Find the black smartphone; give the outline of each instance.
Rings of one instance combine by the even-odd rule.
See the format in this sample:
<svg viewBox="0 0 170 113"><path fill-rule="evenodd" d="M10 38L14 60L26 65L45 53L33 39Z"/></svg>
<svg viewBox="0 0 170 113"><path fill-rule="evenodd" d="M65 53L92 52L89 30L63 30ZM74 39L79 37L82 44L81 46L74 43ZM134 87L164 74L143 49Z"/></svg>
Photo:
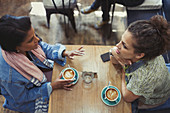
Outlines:
<svg viewBox="0 0 170 113"><path fill-rule="evenodd" d="M110 55L113 55L109 52L106 53L102 54L101 53L101 58L103 62L111 61L110 60Z"/></svg>

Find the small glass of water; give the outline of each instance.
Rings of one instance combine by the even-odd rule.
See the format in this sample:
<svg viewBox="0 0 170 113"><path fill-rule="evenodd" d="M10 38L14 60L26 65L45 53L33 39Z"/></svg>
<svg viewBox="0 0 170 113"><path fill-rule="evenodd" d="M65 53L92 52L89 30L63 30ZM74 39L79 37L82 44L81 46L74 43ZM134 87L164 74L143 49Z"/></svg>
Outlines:
<svg viewBox="0 0 170 113"><path fill-rule="evenodd" d="M88 84L91 83L94 77L94 73L90 72L88 72L84 71L82 74L82 75L84 82Z"/></svg>

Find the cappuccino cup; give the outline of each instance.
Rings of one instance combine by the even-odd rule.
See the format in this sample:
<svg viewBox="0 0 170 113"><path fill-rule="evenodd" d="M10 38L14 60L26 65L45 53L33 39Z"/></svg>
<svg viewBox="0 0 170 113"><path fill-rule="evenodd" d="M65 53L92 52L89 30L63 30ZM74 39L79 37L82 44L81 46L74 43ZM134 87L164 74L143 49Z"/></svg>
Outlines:
<svg viewBox="0 0 170 113"><path fill-rule="evenodd" d="M73 79L75 77L75 73L73 69L71 68L65 68L62 74L63 78L66 79Z"/></svg>
<svg viewBox="0 0 170 113"><path fill-rule="evenodd" d="M105 92L105 96L107 100L112 101L116 101L118 97L118 91L114 88L107 88L107 90Z"/></svg>

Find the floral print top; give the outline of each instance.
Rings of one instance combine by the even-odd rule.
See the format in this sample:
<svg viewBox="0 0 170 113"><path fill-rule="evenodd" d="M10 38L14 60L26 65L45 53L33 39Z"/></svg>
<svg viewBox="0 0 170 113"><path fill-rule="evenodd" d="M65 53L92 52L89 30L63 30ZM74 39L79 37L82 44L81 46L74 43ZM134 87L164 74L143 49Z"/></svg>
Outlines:
<svg viewBox="0 0 170 113"><path fill-rule="evenodd" d="M155 104L159 104L165 101L169 98L170 94L170 73L169 73L164 60L162 56L159 56L149 61L145 62L141 65L137 67L135 64L137 64L135 63L130 66L125 68L125 76L127 83L127 89L131 91L136 95L138 95L140 96L139 101L140 101L144 104L155 105ZM126 71L131 67L132 68L136 68L136 69L130 72ZM137 63L139 64L141 64L141 62ZM134 65L136 66L133 66Z"/></svg>

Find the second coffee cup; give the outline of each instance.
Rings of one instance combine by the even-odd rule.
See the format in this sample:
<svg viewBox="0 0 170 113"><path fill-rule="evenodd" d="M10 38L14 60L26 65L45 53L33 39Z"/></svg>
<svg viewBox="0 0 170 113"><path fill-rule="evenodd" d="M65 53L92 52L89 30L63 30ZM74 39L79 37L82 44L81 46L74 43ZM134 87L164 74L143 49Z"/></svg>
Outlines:
<svg viewBox="0 0 170 113"><path fill-rule="evenodd" d="M108 88L105 92L106 99L110 101L116 101L118 97L118 91L114 88Z"/></svg>

